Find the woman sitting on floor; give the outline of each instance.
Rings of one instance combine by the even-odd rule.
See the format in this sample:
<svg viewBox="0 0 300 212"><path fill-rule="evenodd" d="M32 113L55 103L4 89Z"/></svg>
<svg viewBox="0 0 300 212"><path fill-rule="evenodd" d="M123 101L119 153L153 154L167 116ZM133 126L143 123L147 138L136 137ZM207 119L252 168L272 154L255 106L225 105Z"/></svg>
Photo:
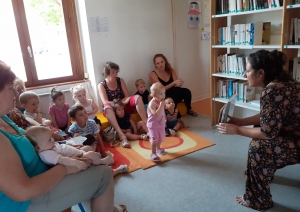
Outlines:
<svg viewBox="0 0 300 212"><path fill-rule="evenodd" d="M176 108L178 103L180 103L183 99L187 109L187 113L193 116L199 116L196 112L192 110L191 103L192 98L191 91L187 88L183 88L183 80L179 79L176 73L169 63L166 57L162 54L156 54L153 59L154 64L156 68L156 70L151 72L150 75L150 83L153 84L157 82L159 82L165 86L166 92L166 97L170 97L174 100L175 104L175 108Z"/></svg>

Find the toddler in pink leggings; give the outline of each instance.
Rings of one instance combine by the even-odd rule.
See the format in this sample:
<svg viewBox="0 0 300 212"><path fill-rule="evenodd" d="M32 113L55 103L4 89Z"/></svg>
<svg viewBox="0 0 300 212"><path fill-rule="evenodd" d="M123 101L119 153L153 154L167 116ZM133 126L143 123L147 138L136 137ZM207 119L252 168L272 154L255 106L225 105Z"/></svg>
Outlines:
<svg viewBox="0 0 300 212"><path fill-rule="evenodd" d="M164 111L165 101L164 102L165 94L165 89L163 85L158 82L153 84L150 88L151 96L153 97L151 101L149 102L147 111L148 117L147 125L149 132L149 139L151 143L151 150L152 152L150 156L151 160L155 162L159 162L160 158L157 154L163 155L166 154L165 150L162 148L160 148L161 142L164 140L165 136L165 115Z"/></svg>

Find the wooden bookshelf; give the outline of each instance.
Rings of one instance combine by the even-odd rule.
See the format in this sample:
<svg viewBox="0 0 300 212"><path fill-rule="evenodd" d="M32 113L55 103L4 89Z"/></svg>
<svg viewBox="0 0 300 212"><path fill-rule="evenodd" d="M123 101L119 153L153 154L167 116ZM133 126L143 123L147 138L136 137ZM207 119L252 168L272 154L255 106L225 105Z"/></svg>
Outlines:
<svg viewBox="0 0 300 212"><path fill-rule="evenodd" d="M233 13L221 14L217 14L217 0L211 0L211 15L210 19L211 23L210 28L211 33L210 46L210 76L211 122L212 127L216 124L219 114L220 108L229 100L224 98L219 98L216 96L217 92L217 80L221 78L233 79L246 80L243 76L220 73L216 73L217 67L217 56L229 53L245 53L245 57L250 52L254 52L260 49L270 49L268 50L277 49L286 53L288 60L297 57L300 45L290 45L289 40L291 18L300 18L300 4L292 5L292 0L284 0L283 5L279 7ZM221 27L227 27L233 24L241 24L255 22L258 20L262 20L265 22L271 22L271 28L274 21L277 25L275 26L278 39L272 43L272 33L271 36L271 44L267 45L254 45L250 46L244 45L218 45L218 29ZM239 101L236 101L236 106L259 112L259 106Z"/></svg>

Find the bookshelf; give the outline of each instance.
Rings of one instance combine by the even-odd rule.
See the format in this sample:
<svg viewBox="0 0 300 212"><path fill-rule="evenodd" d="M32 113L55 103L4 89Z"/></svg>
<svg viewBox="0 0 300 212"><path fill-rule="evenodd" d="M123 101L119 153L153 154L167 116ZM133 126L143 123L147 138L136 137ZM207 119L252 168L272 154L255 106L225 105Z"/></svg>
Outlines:
<svg viewBox="0 0 300 212"><path fill-rule="evenodd" d="M218 89L217 84L218 79L229 79L246 80L243 76L224 73L217 73L218 60L218 56L231 53L242 54L246 56L260 49L272 50L276 49L285 52L289 61L297 56L300 49L300 45L290 45L290 24L291 18L300 18L300 4L293 4L293 0L283 0L282 5L272 8L253 10L241 12L220 14L220 11L217 11L217 6L220 0L210 0L211 15L210 19L211 23L210 28L211 33L210 46L210 82L211 116L211 124L213 127L216 123L219 115L220 108L229 100L225 98L221 98L217 96ZM221 27L229 27L236 24L243 24L256 22L262 20L265 22L271 22L271 35L270 44L264 45L220 45L219 41L219 34L218 29ZM236 101L236 106L246 110L251 110L259 113L259 106L241 101ZM260 96L257 92L255 96ZM286 67L287 71L288 67Z"/></svg>

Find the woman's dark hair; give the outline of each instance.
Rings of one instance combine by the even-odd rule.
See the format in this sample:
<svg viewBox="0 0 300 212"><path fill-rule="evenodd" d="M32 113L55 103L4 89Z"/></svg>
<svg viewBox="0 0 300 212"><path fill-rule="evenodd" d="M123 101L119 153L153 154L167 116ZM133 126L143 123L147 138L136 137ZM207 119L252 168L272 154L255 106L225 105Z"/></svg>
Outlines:
<svg viewBox="0 0 300 212"><path fill-rule="evenodd" d="M54 101L59 97L65 94L60 90L56 90L55 86L54 88L51 89L51 91L50 95L52 100Z"/></svg>
<svg viewBox="0 0 300 212"><path fill-rule="evenodd" d="M274 80L287 81L291 79L293 79L292 78L284 68L287 58L285 54L283 52L275 50L271 52L266 50L260 50L258 51L250 54L248 57L249 62L251 66L254 70L254 73L257 74L261 68L262 69L263 69L265 74L264 83L266 85L270 83L270 82Z"/></svg>
<svg viewBox="0 0 300 212"><path fill-rule="evenodd" d="M16 79L16 75L12 72L10 66L7 65L7 64L0 60L0 92L2 91L7 84L13 84L14 80Z"/></svg>
<svg viewBox="0 0 300 212"><path fill-rule="evenodd" d="M104 66L103 73L102 73L105 78L110 75L110 69L114 69L118 71L119 73L119 65L116 64L116 63L108 61Z"/></svg>
<svg viewBox="0 0 300 212"><path fill-rule="evenodd" d="M154 64L155 66L155 62L156 58L160 57L164 59L163 60L165 61L165 70L168 74L172 74L172 71L173 69L169 63L166 57L162 54L156 54L153 59Z"/></svg>

